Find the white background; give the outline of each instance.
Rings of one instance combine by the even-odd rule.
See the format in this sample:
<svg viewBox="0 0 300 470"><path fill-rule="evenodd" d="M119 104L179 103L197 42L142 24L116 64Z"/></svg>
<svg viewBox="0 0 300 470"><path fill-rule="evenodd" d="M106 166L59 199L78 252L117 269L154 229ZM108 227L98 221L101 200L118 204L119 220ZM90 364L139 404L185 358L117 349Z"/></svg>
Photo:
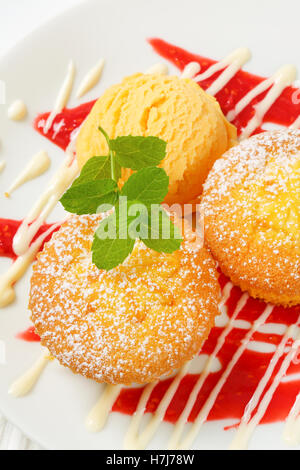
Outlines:
<svg viewBox="0 0 300 470"><path fill-rule="evenodd" d="M13 45L24 37L24 36L47 20L52 18L69 8L85 1L86 0L0 0L0 55L5 54Z"/></svg>

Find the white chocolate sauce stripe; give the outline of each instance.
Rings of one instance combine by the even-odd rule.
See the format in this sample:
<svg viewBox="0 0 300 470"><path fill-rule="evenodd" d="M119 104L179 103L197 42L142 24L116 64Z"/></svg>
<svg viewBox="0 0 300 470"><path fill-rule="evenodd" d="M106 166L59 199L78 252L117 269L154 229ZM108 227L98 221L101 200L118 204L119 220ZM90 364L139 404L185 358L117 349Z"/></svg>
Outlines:
<svg viewBox="0 0 300 470"><path fill-rule="evenodd" d="M251 419L252 414L258 404L265 389L271 378L275 368L285 352L285 348L288 340L293 336L294 331L298 326L299 322L295 323L297 324L292 325L288 328L276 350L276 351L270 362L268 367L260 381L251 399L247 405L245 409L244 414L242 417L241 422L237 431L236 436L231 445L232 450L236 445L239 449L239 437L241 433L241 429L244 429L248 424Z"/></svg>
<svg viewBox="0 0 300 470"><path fill-rule="evenodd" d="M184 409L174 427L174 429L168 444L168 448L172 449L180 447L180 440L189 416L197 400L198 395L204 384L211 370L213 362L224 345L227 337L234 328L234 321L243 309L245 306L249 298L248 294L243 294L239 300L231 317L226 327L218 338L216 346L214 350L207 360L204 369L199 377L190 394ZM214 403L211 403L212 407Z"/></svg>
<svg viewBox="0 0 300 470"><path fill-rule="evenodd" d="M1 160L0 163L0 173L3 171L6 165L6 162L3 160Z"/></svg>
<svg viewBox="0 0 300 470"><path fill-rule="evenodd" d="M266 96L259 103L255 105L255 114L250 120L245 128L242 132L240 138L243 139L249 137L262 123L265 115L286 87L291 85L295 80L297 75L297 71L295 67L291 65L282 66L272 77L266 79L251 90L243 97L227 115L228 121L233 121L237 115L251 103L253 99L265 91L269 90ZM211 66L204 72L194 77L195 82L200 82L212 77L215 73L224 70L205 92L214 96L225 87L228 83L251 57L250 51L246 48L241 48L234 51L228 56L219 62ZM300 127L300 116L293 126L296 128ZM189 67L188 63L185 69Z"/></svg>
<svg viewBox="0 0 300 470"><path fill-rule="evenodd" d="M19 121L25 118L27 114L27 108L25 104L22 100L15 100L9 107L7 112L8 118L14 121Z"/></svg>
<svg viewBox="0 0 300 470"><path fill-rule="evenodd" d="M201 68L198 62L191 62L187 64L181 74L181 78L187 78L192 79L200 72Z"/></svg>
<svg viewBox="0 0 300 470"><path fill-rule="evenodd" d="M121 391L122 386L118 385L106 385L102 394L99 400L93 408L89 414L86 420L86 427L89 431L94 433L102 430L105 425L108 418L110 412L114 403Z"/></svg>
<svg viewBox="0 0 300 470"><path fill-rule="evenodd" d="M6 197L10 197L13 191L14 191L22 185L29 181L34 179L46 172L50 166L51 161L46 151L40 151L32 157L22 172L18 176L9 188L5 195Z"/></svg>
<svg viewBox="0 0 300 470"><path fill-rule="evenodd" d="M296 382L300 381L300 372L296 373L291 373L282 378L282 383L284 383ZM298 357L296 360L297 362L294 364L298 365L299 363L299 354ZM291 349L287 349L289 350L285 352L287 352Z"/></svg>
<svg viewBox="0 0 300 470"><path fill-rule="evenodd" d="M49 116L43 130L44 134L47 134L52 125L53 122L57 114L59 114L62 110L67 104L72 91L75 75L75 63L71 60L68 65L67 75L66 76L57 97L55 102L54 107Z"/></svg>
<svg viewBox="0 0 300 470"><path fill-rule="evenodd" d="M227 314L227 309L226 304L230 297L233 288L233 284L229 281L225 285L222 290L222 297L219 305L220 315L216 317L215 322L215 326L218 327L222 328L226 327L229 321L229 318Z"/></svg>
<svg viewBox="0 0 300 470"><path fill-rule="evenodd" d="M290 71L289 66L284 67L280 68L273 76L264 80L255 87L249 92L235 105L234 109L228 112L227 117L228 121L233 121L253 100L255 98L262 93L266 91L274 85L277 81L281 81L287 70L285 69L288 67L288 71ZM292 67L294 73L295 69L296 68Z"/></svg>
<svg viewBox="0 0 300 470"><path fill-rule="evenodd" d="M249 49L245 48L239 48L230 54L222 60L216 63L211 66L204 72L194 77L195 82L200 82L205 80L211 77L216 73L222 70L224 70L219 76L210 86L206 91L208 93L214 96L226 86L227 84L236 74L242 67L245 64L249 61L251 57L251 53Z"/></svg>
<svg viewBox="0 0 300 470"><path fill-rule="evenodd" d="M300 393L299 393L291 410L286 421L286 422L283 434L283 438L286 443L291 446L295 446L300 445Z"/></svg>
<svg viewBox="0 0 300 470"><path fill-rule="evenodd" d="M169 71L168 66L164 63L157 63L150 67L145 73L146 74L153 74L168 75Z"/></svg>
<svg viewBox="0 0 300 470"><path fill-rule="evenodd" d="M15 291L14 286L17 281L21 278L30 266L44 241L60 224L54 224L46 231L42 234L33 242L25 253L17 258L4 274L0 276L0 309L10 304L15 298Z"/></svg>
<svg viewBox="0 0 300 470"><path fill-rule="evenodd" d="M124 449L134 449L135 447L140 450L139 442L138 429L139 431L140 422L144 414L147 404L152 392L158 382L158 380L147 385L144 389L138 403L137 408L135 412L130 421L130 424L124 440Z"/></svg>
<svg viewBox="0 0 300 470"><path fill-rule="evenodd" d="M268 304L265 309L258 319L254 323L251 329L247 334L236 351L231 360L227 366L220 379L210 394L197 417L186 436L181 442L178 448L181 449L185 449L190 448L198 434L204 422L206 421L209 414L214 405L219 394L237 363L245 351L249 342L250 342L253 335L262 324L264 324L272 312L274 307Z"/></svg>
<svg viewBox="0 0 300 470"><path fill-rule="evenodd" d="M265 414L274 395L283 378L286 374L290 366L298 351L300 343L300 332L297 338L294 342L289 352L284 359L281 366L272 383L260 401L256 412L252 418L247 421L248 413L245 419L245 423L241 424L230 447L230 449L238 450L247 449L249 441L255 429L258 425ZM254 410L250 404L249 411ZM257 399L254 393L253 402ZM292 325L291 330L296 325ZM259 398L257 402L258 405Z"/></svg>
<svg viewBox="0 0 300 470"><path fill-rule="evenodd" d="M34 365L12 384L9 390L9 394L17 398L22 397L30 393L36 384L45 368L48 364L51 359L49 352L44 352Z"/></svg>
<svg viewBox="0 0 300 470"><path fill-rule="evenodd" d="M153 414L150 420L142 432L139 435L139 429L144 413L144 411L153 389L153 384L148 385L149 390L145 390L145 396L141 400L141 406L139 405L136 412L133 417L124 441L124 449L144 449L148 444L154 435L164 418L166 412L179 387L181 381L189 371L190 366L190 362L187 362L177 373L159 404L157 409Z"/></svg>
<svg viewBox="0 0 300 470"><path fill-rule="evenodd" d="M100 61L92 68L87 73L80 84L76 93L76 98L80 98L83 96L95 86L99 81L101 77L104 66L104 59L100 59Z"/></svg>
<svg viewBox="0 0 300 470"><path fill-rule="evenodd" d="M265 115L281 94L286 87L292 85L297 75L297 71L295 67L290 65L288 65L281 68L269 79L259 85L251 91L236 105L243 109L243 107L248 101L248 95L252 99L263 91L268 88L270 79L273 84L265 97L265 98L256 105L255 106L255 113L243 130L240 137L242 139L248 138L262 123ZM267 88L265 88L266 82L267 84Z"/></svg>
<svg viewBox="0 0 300 470"><path fill-rule="evenodd" d="M66 157L59 169L49 183L46 189L39 198L23 221L15 235L13 242L13 248L15 253L20 256L26 253L32 240L58 202L61 197L77 175L79 171L78 168L77 161L70 146L70 148L66 153Z"/></svg>

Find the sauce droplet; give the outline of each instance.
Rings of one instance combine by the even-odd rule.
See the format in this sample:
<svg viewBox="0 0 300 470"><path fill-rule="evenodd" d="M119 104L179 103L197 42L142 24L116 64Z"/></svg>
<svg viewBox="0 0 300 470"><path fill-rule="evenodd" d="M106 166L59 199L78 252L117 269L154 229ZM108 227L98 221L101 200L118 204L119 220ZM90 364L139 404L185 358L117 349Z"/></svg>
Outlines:
<svg viewBox="0 0 300 470"><path fill-rule="evenodd" d="M8 118L15 121L19 121L24 119L26 117L27 113L27 108L25 104L22 100L16 100L9 106L8 111Z"/></svg>
<svg viewBox="0 0 300 470"><path fill-rule="evenodd" d="M22 185L31 180L41 175L48 170L51 164L50 158L46 151L41 151L34 155L23 170L12 184L8 190L5 194L6 197L10 197L13 191L14 191Z"/></svg>
<svg viewBox="0 0 300 470"><path fill-rule="evenodd" d="M3 171L6 165L6 162L3 160L1 160L0 163L0 173Z"/></svg>
<svg viewBox="0 0 300 470"><path fill-rule="evenodd" d="M83 96L95 86L99 81L101 77L104 66L104 59L101 59L98 64L93 67L86 75L83 79L78 88L76 95L77 98L81 98Z"/></svg>

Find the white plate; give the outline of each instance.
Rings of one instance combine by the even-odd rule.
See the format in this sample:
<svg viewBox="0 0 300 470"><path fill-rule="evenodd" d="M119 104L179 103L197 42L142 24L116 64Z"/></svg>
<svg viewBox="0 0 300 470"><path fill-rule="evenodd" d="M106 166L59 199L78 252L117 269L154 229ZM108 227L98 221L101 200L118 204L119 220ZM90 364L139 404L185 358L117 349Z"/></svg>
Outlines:
<svg viewBox="0 0 300 470"><path fill-rule="evenodd" d="M148 36L158 36L200 54L220 58L235 48L245 44L253 50L253 60L247 69L262 75L270 75L279 65L300 61L297 52L300 4L292 0L280 1L270 0L249 2L205 0L125 0L94 0L82 4L47 24L14 48L0 63L0 78L7 83L7 103L20 96L29 105L30 115L25 124L8 122L5 106L0 106L0 120L1 158L7 159L7 168L0 177L0 193L5 190L30 156L42 148L47 149L52 159L52 167L49 172L16 192L11 200L0 199L0 217L22 218L26 213L63 157L62 152L35 132L29 123L37 113L51 108L70 58L74 58L78 71L75 85L100 57L105 57L107 61L101 84L85 98L97 97L107 86L136 71L143 71L160 60L145 41ZM27 306L30 271L17 286L17 301L0 313L0 338L6 344L6 364L0 366L0 407L4 414L30 437L44 447L54 449L90 449L121 448L125 430L130 420L125 416L113 412L104 431L98 434L89 434L84 427L85 417L99 396L100 386L70 373L54 363L49 366L32 393L26 398L17 400L8 396L7 391L12 381L35 361L40 351L40 345L26 343L15 339L15 334L29 325ZM232 439L233 431L224 432L222 422L206 423L195 444L195 448L206 449L226 448ZM274 449L285 448L281 438L282 424L258 427L250 444L253 449ZM150 448L163 448L169 436L171 425L163 423ZM51 220L60 220L62 213L59 209L52 215ZM9 261L0 259L1 273L9 265ZM72 96L70 104L75 106L79 102Z"/></svg>

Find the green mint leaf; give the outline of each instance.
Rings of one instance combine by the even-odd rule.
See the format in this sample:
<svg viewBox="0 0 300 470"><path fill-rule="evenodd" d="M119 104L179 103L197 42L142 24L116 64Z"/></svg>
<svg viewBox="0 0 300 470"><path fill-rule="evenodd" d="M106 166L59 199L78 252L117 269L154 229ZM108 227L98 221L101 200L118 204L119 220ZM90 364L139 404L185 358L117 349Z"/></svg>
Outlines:
<svg viewBox="0 0 300 470"><path fill-rule="evenodd" d="M126 136L122 137L118 137L114 140L110 140L110 149L115 152L116 158L121 167L128 168L135 170L139 170L143 168L157 166L165 158L166 152L166 142L159 138L151 136L147 137L137 136Z"/></svg>
<svg viewBox="0 0 300 470"><path fill-rule="evenodd" d="M182 239L178 227L174 224L165 210L160 206L155 212L150 215L149 226L148 238L140 238L146 246L151 249L158 252L171 253L179 249L182 242Z"/></svg>
<svg viewBox="0 0 300 470"><path fill-rule="evenodd" d="M106 131L100 126L99 125L98 129L103 135L105 138L108 146L110 149L110 139Z"/></svg>
<svg viewBox="0 0 300 470"><path fill-rule="evenodd" d="M110 158L107 156L95 156L88 160L85 165L84 165L78 178L74 181L72 186L76 186L80 184L92 181L106 179L111 179L111 171Z"/></svg>
<svg viewBox="0 0 300 470"><path fill-rule="evenodd" d="M158 204L162 202L168 192L169 178L164 169L153 167L145 168L133 174L130 177L124 185L121 191L121 196L126 196L130 200L137 200L147 205L154 204Z"/></svg>
<svg viewBox="0 0 300 470"><path fill-rule="evenodd" d="M108 271L116 267L124 261L132 251L135 243L135 240L129 237L128 234L127 219L119 216L119 208L116 208L115 212L101 221L95 234L92 246L92 261L99 269L103 269ZM121 238L123 231L124 238Z"/></svg>
<svg viewBox="0 0 300 470"><path fill-rule="evenodd" d="M111 141L108 135L104 129L100 126L98 128L105 138L107 142L107 144L109 148L109 156L107 157L109 160L109 175L112 176L112 160L113 158L114 177L115 181L118 181L121 177L121 168L120 164L116 161L114 153L111 147Z"/></svg>
<svg viewBox="0 0 300 470"><path fill-rule="evenodd" d="M67 191L62 197L60 201L65 209L69 212L80 215L97 213L99 206L103 204L115 205L118 197L118 188L116 182L110 179L105 179L101 180L91 181L73 186L67 190Z"/></svg>
<svg viewBox="0 0 300 470"><path fill-rule="evenodd" d="M122 168L116 160L114 164L115 166L115 173L116 181L118 181L121 177L122 172Z"/></svg>

